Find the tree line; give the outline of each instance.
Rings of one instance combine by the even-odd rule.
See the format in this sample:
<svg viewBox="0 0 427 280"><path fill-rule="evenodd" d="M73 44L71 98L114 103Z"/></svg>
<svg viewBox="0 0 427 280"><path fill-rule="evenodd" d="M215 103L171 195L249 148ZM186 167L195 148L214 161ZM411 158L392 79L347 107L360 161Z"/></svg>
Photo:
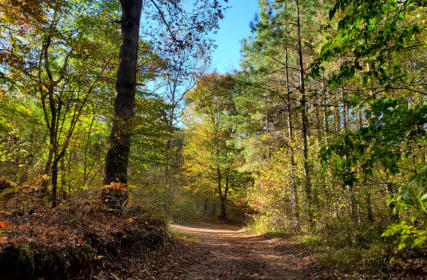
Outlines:
<svg viewBox="0 0 427 280"><path fill-rule="evenodd" d="M265 231L312 232L343 246L351 246L393 237L399 249L424 247L427 238L426 132L427 112L425 74L425 17L425 1L297 1L271 1L263 0L259 2L261 11L251 24L253 34L243 42L241 70L226 75L214 74L205 75L187 97L188 109L188 125L184 156L190 186L202 187L210 184L221 201L227 197L227 190L236 188L233 200L243 196L252 209L251 222L255 228ZM251 181L234 180L243 178L250 173Z"/></svg>
<svg viewBox="0 0 427 280"><path fill-rule="evenodd" d="M349 246L363 242L393 237L400 248L425 246L427 237L426 97L425 66L425 1L311 0L259 0L260 12L251 24L252 33L242 44L241 70L229 74L207 73L212 42L208 35L216 29L226 7L226 1L209 0L195 1L191 9L180 1L149 0L93 1L8 0L1 3L0 34L0 175L21 185L39 185L42 193L49 194L53 206L73 197L74 193L117 184L131 190L134 200L173 218L207 212L218 204L220 218L246 217L253 227L263 230L310 232Z"/></svg>

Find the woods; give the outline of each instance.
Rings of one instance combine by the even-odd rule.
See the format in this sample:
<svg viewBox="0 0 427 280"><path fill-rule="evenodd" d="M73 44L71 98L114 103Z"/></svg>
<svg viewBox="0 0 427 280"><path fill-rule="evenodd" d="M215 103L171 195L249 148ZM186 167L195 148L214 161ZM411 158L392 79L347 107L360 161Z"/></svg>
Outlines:
<svg viewBox="0 0 427 280"><path fill-rule="evenodd" d="M426 2L421 0L321 0L259 0L259 12L250 24L251 33L242 42L240 68L226 73L215 72L210 58L216 47L211 35L221 31L219 24L234 1L124 0L59 1L41 0L5 0L0 3L0 247L0 253L29 245L34 259L41 245L51 247L91 245L91 256L121 242L112 232L124 232L128 223L136 237L152 231L155 238L141 242L151 248L167 243L166 223L218 221L243 225L248 232L290 236L317 254L323 265L341 277L391 277L397 275L416 277L425 275L427 232L427 199L426 130L427 126L426 47ZM81 232L73 232L70 241L64 237L74 227L83 231L84 226L77 216L90 225L98 237L90 239ZM58 238L38 229L43 224L62 229ZM44 273L33 265L31 273ZM97 225L97 216L108 225ZM46 219L50 215L64 219Z"/></svg>

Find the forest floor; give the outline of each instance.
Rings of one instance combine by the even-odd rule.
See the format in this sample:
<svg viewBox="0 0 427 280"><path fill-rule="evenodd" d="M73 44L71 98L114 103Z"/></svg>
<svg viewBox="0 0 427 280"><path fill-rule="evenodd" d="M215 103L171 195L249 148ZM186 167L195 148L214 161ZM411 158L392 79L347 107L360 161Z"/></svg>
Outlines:
<svg viewBox="0 0 427 280"><path fill-rule="evenodd" d="M290 243L281 239L258 234L251 234L236 226L201 223L194 225L171 225L171 230L177 238L172 238L169 244L158 249L135 256L131 256L112 262L106 263L95 271L90 272L90 279L102 280L107 279L115 280L122 279L130 280L137 279L155 279L206 280L225 279L229 280L282 279L290 280L301 279L330 279L330 273L322 267L309 251L300 245ZM85 279L89 279L87 273Z"/></svg>
<svg viewBox="0 0 427 280"><path fill-rule="evenodd" d="M309 251L298 245L289 243L281 239L258 234L251 234L237 227L228 225L200 224L194 226L172 225L173 230L186 236L190 236L196 240L187 242L187 246L195 253L200 255L188 269L181 279L279 279L285 279L289 280L300 279L326 279L328 274L322 267Z"/></svg>
<svg viewBox="0 0 427 280"><path fill-rule="evenodd" d="M288 280L307 279L311 280L332 279L425 279L424 274L414 273L406 277L404 273L389 275L379 273L359 273L355 270L349 273L339 272L340 267L323 266L315 253L299 242L285 236L277 237L267 234L252 234L236 226L221 224L199 222L193 224L179 225L175 224L170 226L171 238L162 246L154 250L147 250L134 255L123 254L117 259L106 257L102 263L73 280L91 279L97 280L192 280Z"/></svg>

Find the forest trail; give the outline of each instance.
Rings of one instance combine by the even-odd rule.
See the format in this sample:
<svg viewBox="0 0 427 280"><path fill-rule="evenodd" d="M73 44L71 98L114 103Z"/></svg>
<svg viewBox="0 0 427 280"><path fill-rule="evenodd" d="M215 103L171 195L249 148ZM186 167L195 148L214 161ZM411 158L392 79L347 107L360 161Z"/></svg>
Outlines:
<svg viewBox="0 0 427 280"><path fill-rule="evenodd" d="M194 257L193 262L189 264L184 274L176 279L193 279L197 280L214 279L285 279L289 280L300 279L326 279L326 273L316 259L306 250L300 246L292 244L280 239L257 234L251 234L235 226L206 224L189 225L171 225L172 230L197 239L193 241L187 241L186 245Z"/></svg>

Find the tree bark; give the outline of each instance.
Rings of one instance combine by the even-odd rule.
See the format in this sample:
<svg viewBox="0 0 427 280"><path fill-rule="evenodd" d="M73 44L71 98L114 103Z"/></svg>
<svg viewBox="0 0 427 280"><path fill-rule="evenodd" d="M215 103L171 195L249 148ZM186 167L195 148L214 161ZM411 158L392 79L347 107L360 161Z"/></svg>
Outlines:
<svg viewBox="0 0 427 280"><path fill-rule="evenodd" d="M225 177L225 182L224 191L221 197L221 209L220 218L224 220L228 219L227 218L226 209L227 198L229 187L229 176L228 172L226 172Z"/></svg>
<svg viewBox="0 0 427 280"><path fill-rule="evenodd" d="M61 190L60 190L62 195L62 199L65 200L67 199L67 180L66 176L67 176L65 160L65 155L61 158L60 162L61 176Z"/></svg>
<svg viewBox="0 0 427 280"><path fill-rule="evenodd" d="M87 171L88 159L88 152L90 143L90 139L92 132L93 125L96 118L95 112L94 112L89 128L87 135L86 143L84 153L84 168L83 181L83 185L86 185L88 177L89 177L89 172Z"/></svg>
<svg viewBox="0 0 427 280"><path fill-rule="evenodd" d="M49 151L48 158L45 165L44 170L43 178L41 184L41 194L44 196L47 192L48 187L49 183L49 179L51 174L51 169L53 154L53 152L51 148L49 148Z"/></svg>
<svg viewBox="0 0 427 280"><path fill-rule="evenodd" d="M220 216L218 216L222 219L225 219L226 217L225 205L225 201L223 193L222 186L221 182L222 178L221 172L219 167L217 167L217 189L220 200Z"/></svg>
<svg viewBox="0 0 427 280"><path fill-rule="evenodd" d="M58 177L58 161L60 161L56 158L54 158L52 166L52 178L51 176L52 184L52 193L51 195L52 207L56 207L57 205L57 195Z"/></svg>
<svg viewBox="0 0 427 280"><path fill-rule="evenodd" d="M289 48L285 47L285 59L286 81L287 100L288 122L288 133L290 152L290 161L291 165L290 176L290 180L291 188L293 192L293 200L292 207L293 205L294 225L296 230L299 231L301 230L300 222L299 201L298 191L298 187L295 181L295 169L296 171L295 154L294 149L292 145L293 137L293 126L292 115L291 100L291 96L289 76L288 53L288 49Z"/></svg>
<svg viewBox="0 0 427 280"><path fill-rule="evenodd" d="M366 175L364 175L362 181L362 186L365 190L365 198L367 210L367 217L369 222L373 224L374 220L372 206L371 190L369 189L365 186L366 182ZM361 108L359 111L359 131L363 126L363 113Z"/></svg>
<svg viewBox="0 0 427 280"><path fill-rule="evenodd" d="M308 223L311 230L314 226L313 212L312 205L312 190L311 185L309 165L308 154L308 128L307 105L307 98L305 88L305 73L303 59L302 42L301 33L300 10L299 0L296 0L297 21L298 49L298 54L300 70L300 88L301 98L300 102L302 107L301 111L302 127L303 149L304 180L305 191L307 199L307 205Z"/></svg>
<svg viewBox="0 0 427 280"><path fill-rule="evenodd" d="M122 13L121 26L121 42L119 60L119 65L116 84L116 95L114 105L114 111L112 127L110 138L110 146L106 157L106 161L104 183L106 185L116 182L127 184L127 170L129 159L132 129L132 121L134 114L134 110L136 86L137 55L138 51L139 31L140 19L142 7L142 0L121 0Z"/></svg>

